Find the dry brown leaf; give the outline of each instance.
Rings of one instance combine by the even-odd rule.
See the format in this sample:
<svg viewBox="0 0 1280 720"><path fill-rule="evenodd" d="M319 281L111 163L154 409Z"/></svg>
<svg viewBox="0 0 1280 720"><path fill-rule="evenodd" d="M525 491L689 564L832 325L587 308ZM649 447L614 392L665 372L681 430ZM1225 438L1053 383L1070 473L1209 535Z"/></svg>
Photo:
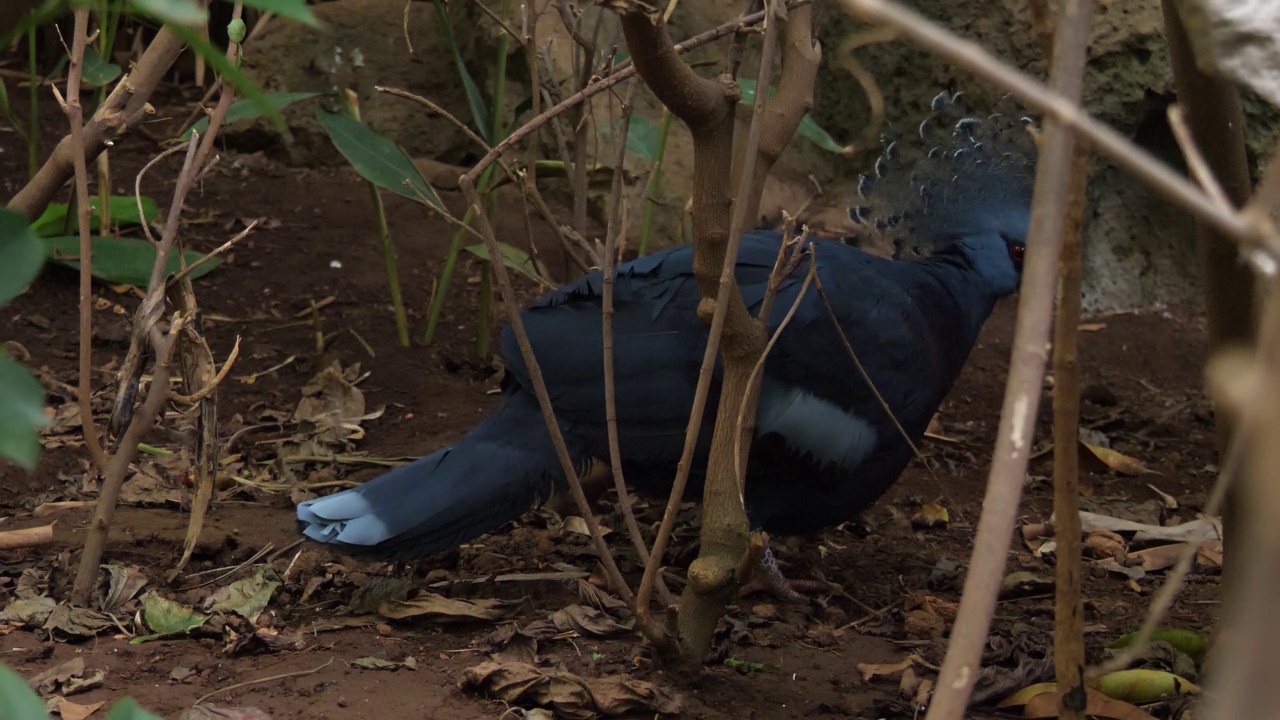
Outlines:
<svg viewBox="0 0 1280 720"><path fill-rule="evenodd" d="M1157 541L1174 542L1201 541L1206 538L1211 539L1222 539L1221 521L1217 519L1202 518L1171 526L1163 526L1137 522L1082 510L1080 514L1083 532L1091 532L1097 529L1103 529L1118 533L1134 533L1133 542L1139 544Z"/></svg>
<svg viewBox="0 0 1280 720"><path fill-rule="evenodd" d="M582 517L574 515L565 517L563 523L563 527L565 531L590 537L591 533L586 521ZM602 537L607 535L613 531L602 523L599 525Z"/></svg>
<svg viewBox="0 0 1280 720"><path fill-rule="evenodd" d="M583 636L610 637L631 633L633 622L621 623L596 608L575 604L553 612L549 618L560 632L574 631Z"/></svg>
<svg viewBox="0 0 1280 720"><path fill-rule="evenodd" d="M490 599L468 600L449 598L433 593L424 593L409 600L383 602L379 608L379 614L391 619L400 619L415 617L438 622L462 622L474 620L499 620L511 617L519 613L527 606L525 602Z"/></svg>
<svg viewBox="0 0 1280 720"><path fill-rule="evenodd" d="M58 696L56 702L56 709L63 720L83 720L91 715L105 704L105 700L94 703L83 705L69 701L64 697Z"/></svg>
<svg viewBox="0 0 1280 720"><path fill-rule="evenodd" d="M1109 448L1082 442L1081 445L1106 466L1115 471L1125 475L1162 474L1157 471L1149 469L1137 459Z"/></svg>
<svg viewBox="0 0 1280 720"><path fill-rule="evenodd" d="M901 672L913 666L914 662L914 656L910 656L897 663L886 664L868 663L860 663L855 667L862 675L864 681L869 681L876 677L891 676Z"/></svg>
<svg viewBox="0 0 1280 720"><path fill-rule="evenodd" d="M1092 688L1086 688L1087 697L1086 714L1092 717L1105 718L1111 720L1157 720L1153 716L1136 706L1122 701L1113 699ZM1058 718L1059 696L1055 691L1037 695L1024 706L1024 718Z"/></svg>
<svg viewBox="0 0 1280 720"><path fill-rule="evenodd" d="M911 518L911 522L914 527L924 529L939 527L945 527L949 522L949 511L937 501L924 504Z"/></svg>
<svg viewBox="0 0 1280 720"><path fill-rule="evenodd" d="M502 663L489 661L466 669L459 684L461 688L483 693L506 703L549 708L558 716L571 720L586 720L600 716L620 716L643 712L647 714L677 715L683 707L681 698L651 683L623 677L586 678L562 671L540 669L524 663Z"/></svg>
<svg viewBox="0 0 1280 720"><path fill-rule="evenodd" d="M1189 543L1175 543L1177 544L1161 545L1130 553L1126 556L1129 560L1138 562L1145 571L1151 572L1165 569L1174 565L1187 547L1189 547Z"/></svg>
<svg viewBox="0 0 1280 720"><path fill-rule="evenodd" d="M1095 558L1107 558L1125 554L1127 550L1127 544L1123 537L1114 532L1103 529L1095 529L1087 534L1084 540L1084 545Z"/></svg>

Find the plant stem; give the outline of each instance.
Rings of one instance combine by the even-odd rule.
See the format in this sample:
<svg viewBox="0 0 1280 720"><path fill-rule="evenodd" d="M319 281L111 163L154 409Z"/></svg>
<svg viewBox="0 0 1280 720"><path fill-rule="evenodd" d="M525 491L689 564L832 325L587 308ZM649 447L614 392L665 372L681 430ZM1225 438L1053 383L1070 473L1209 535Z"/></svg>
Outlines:
<svg viewBox="0 0 1280 720"><path fill-rule="evenodd" d="M390 238L383 202L376 186L372 183L368 183L375 213L379 240L383 254L387 277L388 287L392 302L398 342L401 346L408 347L410 343L407 326L406 314L403 302L394 248Z"/></svg>
<svg viewBox="0 0 1280 720"><path fill-rule="evenodd" d="M428 345L433 342L445 302L448 296L449 285L455 268L465 230L474 218L474 210L469 206L459 226L452 237L438 284L428 308L428 318L427 327L423 336L422 342Z"/></svg>
<svg viewBox="0 0 1280 720"><path fill-rule="evenodd" d="M40 78L37 69L37 56L35 26L28 28L27 36L29 73L29 116L28 149L28 163L29 179L34 178L40 166L39 159L39 100Z"/></svg>
<svg viewBox="0 0 1280 720"><path fill-rule="evenodd" d="M647 254L649 241L652 233L653 219L657 202L655 197L661 182L663 160L669 132L672 120L672 114L670 110L664 107L663 114L659 125L656 154L654 160L654 165L644 191L644 204L640 234L638 253L641 257Z"/></svg>
<svg viewBox="0 0 1280 720"><path fill-rule="evenodd" d="M389 234L384 205L377 186L371 182L367 182L371 195L380 246L383 253L388 288L392 304L398 342L405 348L410 345L407 325L406 314L403 302L394 248ZM349 115L358 122L361 118L357 99L353 91L347 90L343 96L345 106ZM323 351L321 346L317 352Z"/></svg>

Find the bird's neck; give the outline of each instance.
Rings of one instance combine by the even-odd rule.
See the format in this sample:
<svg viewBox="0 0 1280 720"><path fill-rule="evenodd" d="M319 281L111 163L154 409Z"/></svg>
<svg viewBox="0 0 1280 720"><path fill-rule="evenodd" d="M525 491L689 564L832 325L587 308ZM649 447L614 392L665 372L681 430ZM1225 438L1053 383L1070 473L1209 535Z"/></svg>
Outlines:
<svg viewBox="0 0 1280 720"><path fill-rule="evenodd" d="M917 302L930 308L926 314L939 332L962 336L953 349L958 354L956 367L963 364L996 302L1016 289L1018 277L1007 259L995 254L1007 252L1002 240L997 248L990 243L971 243L960 241L914 263L921 279L914 294ZM1010 267L1007 274L999 271L1001 264Z"/></svg>

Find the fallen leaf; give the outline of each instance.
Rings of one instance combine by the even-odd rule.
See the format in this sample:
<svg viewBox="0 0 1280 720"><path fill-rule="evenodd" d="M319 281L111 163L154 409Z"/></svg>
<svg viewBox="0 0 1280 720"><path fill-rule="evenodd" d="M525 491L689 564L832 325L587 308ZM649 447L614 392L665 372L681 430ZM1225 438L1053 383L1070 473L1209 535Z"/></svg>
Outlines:
<svg viewBox="0 0 1280 720"><path fill-rule="evenodd" d="M610 637L627 634L632 631L634 623L629 621L624 624L597 609L575 604L554 612L548 617L560 632L574 631L583 636Z"/></svg>
<svg viewBox="0 0 1280 720"><path fill-rule="evenodd" d="M148 581L145 575L136 567L111 564L104 567L109 577L109 584L107 592L103 597L100 605L101 609L107 612L113 611L134 598L142 589Z"/></svg>
<svg viewBox="0 0 1280 720"><path fill-rule="evenodd" d="M1130 562L1137 562L1145 571L1153 572L1165 569L1174 565L1186 549L1192 546L1188 543L1174 543L1176 544L1161 545L1134 552L1128 553L1127 557Z"/></svg>
<svg viewBox="0 0 1280 720"><path fill-rule="evenodd" d="M1089 550L1094 558L1110 558L1124 555L1127 551L1127 545L1122 537L1113 531L1102 529L1095 529L1087 534L1083 542L1085 548Z"/></svg>
<svg viewBox="0 0 1280 720"><path fill-rule="evenodd" d="M914 664L914 656L910 656L897 663L887 664L865 663L860 663L855 667L862 675L864 681L869 681L875 677L888 676L892 676L905 670Z"/></svg>
<svg viewBox="0 0 1280 720"><path fill-rule="evenodd" d="M945 527L949 522L949 511L939 503L935 501L924 504L911 518L911 522L914 527L924 529L939 527Z"/></svg>
<svg viewBox="0 0 1280 720"><path fill-rule="evenodd" d="M275 572L268 564L258 565L254 574L236 581L210 595L204 604L204 610L212 612L234 612L254 624L265 609L271 597L282 584Z"/></svg>
<svg viewBox="0 0 1280 720"><path fill-rule="evenodd" d="M142 596L142 613L143 621L153 634L136 637L131 640L132 645L171 635L182 634L201 626L208 620L208 616L198 613L190 607L168 600L154 591L149 591Z"/></svg>
<svg viewBox="0 0 1280 720"><path fill-rule="evenodd" d="M1134 533L1133 542L1140 544L1156 541L1169 542L1183 542L1222 538L1221 521L1217 519L1202 518L1171 526L1163 526L1137 522L1081 510L1080 514L1083 532L1091 532L1096 529L1104 529L1119 533Z"/></svg>
<svg viewBox="0 0 1280 720"><path fill-rule="evenodd" d="M58 696L56 699L56 709L63 720L83 720L91 715L105 704L105 700L94 703L83 705L69 701L64 697Z"/></svg>
<svg viewBox="0 0 1280 720"><path fill-rule="evenodd" d="M104 630L117 627L110 616L85 608L74 607L67 603L61 603L51 612L42 626L44 630L52 631L56 630L69 635L80 637L93 637Z"/></svg>
<svg viewBox="0 0 1280 720"><path fill-rule="evenodd" d="M233 656L239 656L303 650L306 646L303 634L299 630L288 633L281 633L274 629L268 628L258 628L252 633L241 635L233 635L224 649L227 654Z"/></svg>
<svg viewBox="0 0 1280 720"><path fill-rule="evenodd" d="M1137 459L1109 448L1082 442L1081 444L1095 457L1112 470L1127 475L1162 474L1148 468Z"/></svg>
<svg viewBox="0 0 1280 720"><path fill-rule="evenodd" d="M1112 672L1097 678L1096 688L1110 698L1136 704L1146 704L1156 702L1166 695L1175 695L1198 694L1200 690L1199 686L1175 674L1161 670L1139 668Z"/></svg>
<svg viewBox="0 0 1280 720"><path fill-rule="evenodd" d="M403 668L410 670L417 670L417 665L416 660L413 656L409 656L403 661L390 661L373 657L364 657L358 658L350 663L351 666L368 670L381 670L394 671Z"/></svg>
<svg viewBox="0 0 1280 720"><path fill-rule="evenodd" d="M1007 574L1002 580L999 595L1003 598L1014 596L1021 596L1051 592L1055 586L1053 578L1029 571L1019 571Z"/></svg>
<svg viewBox="0 0 1280 720"><path fill-rule="evenodd" d="M1097 322L1095 323L1080 323L1077 327L1078 330L1082 332L1095 332L1105 328L1107 323Z"/></svg>
<svg viewBox="0 0 1280 720"><path fill-rule="evenodd" d="M379 614L390 619L402 619L412 617L418 617L439 622L464 622L474 620L499 620L511 617L521 612L528 607L527 602L490 599L465 600L445 597L434 593L424 593L408 600L384 602L379 609Z"/></svg>
<svg viewBox="0 0 1280 720"><path fill-rule="evenodd" d="M996 708L1008 710L1017 707L1023 707L1023 716L1027 718L1046 719L1059 717L1060 696L1053 681L1029 686L1021 689L997 703ZM1092 717L1106 718L1112 720L1157 720L1142 709L1123 701L1113 699L1093 688L1086 688L1086 714Z"/></svg>
<svg viewBox="0 0 1280 720"><path fill-rule="evenodd" d="M1171 628L1160 628L1152 632L1150 642L1167 642L1174 648L1190 657L1196 664L1200 664L1204 659L1208 649L1209 643L1205 636L1190 630ZM1139 633L1133 632L1119 638L1107 646L1111 649L1121 649L1131 646Z"/></svg>
<svg viewBox="0 0 1280 720"><path fill-rule="evenodd" d="M568 720L586 720L600 716L620 716L640 713L670 715L679 715L683 704L680 697L651 683L618 676L587 678L562 671L541 669L522 663L501 663L489 661L465 670L460 685L463 689L479 692L507 703L547 708L553 711L556 717Z"/></svg>
<svg viewBox="0 0 1280 720"><path fill-rule="evenodd" d="M57 605L56 601L46 596L37 596L26 598L19 598L8 605L0 614L0 622L33 627L42 627Z"/></svg>
<svg viewBox="0 0 1280 720"><path fill-rule="evenodd" d="M28 680L28 684L42 695L48 695L53 693L73 678L83 676L85 669L84 658L76 657L58 664L41 672Z"/></svg>
<svg viewBox="0 0 1280 720"><path fill-rule="evenodd" d="M590 537L591 533L586 522L582 517L574 515L565 517L563 523L563 527L565 531ZM613 531L602 523L599 526L602 537L609 534Z"/></svg>

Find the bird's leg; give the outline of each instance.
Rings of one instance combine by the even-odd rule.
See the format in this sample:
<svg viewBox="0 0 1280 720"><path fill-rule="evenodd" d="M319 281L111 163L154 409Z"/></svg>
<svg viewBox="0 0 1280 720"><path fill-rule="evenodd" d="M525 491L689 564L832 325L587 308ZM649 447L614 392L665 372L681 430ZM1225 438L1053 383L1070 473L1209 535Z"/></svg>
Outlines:
<svg viewBox="0 0 1280 720"><path fill-rule="evenodd" d="M802 593L817 593L829 591L832 587L828 582L813 580L790 580L781 573L775 556L765 535L763 551L759 555L754 567L751 580L743 585L739 591L742 596L762 591L767 592L784 601L791 602L804 602L806 598Z"/></svg>

